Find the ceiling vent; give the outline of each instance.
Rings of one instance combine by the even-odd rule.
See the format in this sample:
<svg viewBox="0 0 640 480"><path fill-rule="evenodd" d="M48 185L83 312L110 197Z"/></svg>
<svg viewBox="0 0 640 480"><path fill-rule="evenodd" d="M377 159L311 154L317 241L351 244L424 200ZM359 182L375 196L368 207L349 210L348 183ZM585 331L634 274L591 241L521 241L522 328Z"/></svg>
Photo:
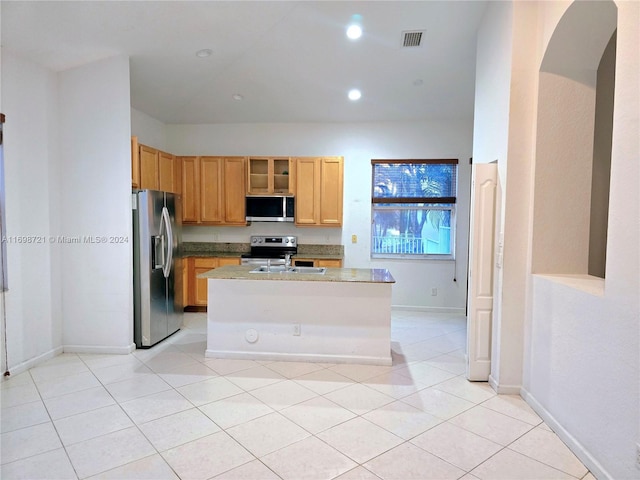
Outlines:
<svg viewBox="0 0 640 480"><path fill-rule="evenodd" d="M422 38L424 31L417 30L413 31L406 31L402 32L402 47L420 47Z"/></svg>

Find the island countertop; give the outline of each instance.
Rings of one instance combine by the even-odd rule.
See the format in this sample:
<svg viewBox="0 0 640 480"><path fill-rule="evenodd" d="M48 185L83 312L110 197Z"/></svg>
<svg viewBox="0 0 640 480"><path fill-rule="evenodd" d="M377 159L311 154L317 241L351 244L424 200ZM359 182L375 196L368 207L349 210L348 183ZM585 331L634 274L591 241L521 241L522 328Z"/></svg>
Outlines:
<svg viewBox="0 0 640 480"><path fill-rule="evenodd" d="M256 266L246 266L229 265L214 269L199 275L197 278L252 280L301 281L340 282L381 283L395 283L395 279L387 269L366 269L344 268L327 268L325 274L286 273L282 272L272 273L250 273Z"/></svg>

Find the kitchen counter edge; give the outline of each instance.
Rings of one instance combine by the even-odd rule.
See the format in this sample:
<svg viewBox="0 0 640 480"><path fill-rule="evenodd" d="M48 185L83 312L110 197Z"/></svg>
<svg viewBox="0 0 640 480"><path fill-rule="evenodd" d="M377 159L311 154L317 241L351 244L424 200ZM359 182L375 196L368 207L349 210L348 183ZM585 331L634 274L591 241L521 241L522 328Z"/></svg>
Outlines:
<svg viewBox="0 0 640 480"><path fill-rule="evenodd" d="M219 279L251 280L302 281L339 282L382 283L395 283L395 279L387 269L366 269L344 268L327 268L326 274L254 273L250 273L256 266L242 266L230 265L214 269L199 275L198 278Z"/></svg>

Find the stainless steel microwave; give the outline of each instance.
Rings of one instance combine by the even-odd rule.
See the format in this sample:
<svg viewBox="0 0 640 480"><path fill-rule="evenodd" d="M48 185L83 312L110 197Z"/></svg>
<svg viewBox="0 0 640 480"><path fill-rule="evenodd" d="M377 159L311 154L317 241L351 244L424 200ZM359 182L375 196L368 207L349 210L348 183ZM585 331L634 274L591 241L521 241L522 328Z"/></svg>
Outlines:
<svg viewBox="0 0 640 480"><path fill-rule="evenodd" d="M260 196L252 195L246 197L246 220L249 222L294 222L294 196Z"/></svg>

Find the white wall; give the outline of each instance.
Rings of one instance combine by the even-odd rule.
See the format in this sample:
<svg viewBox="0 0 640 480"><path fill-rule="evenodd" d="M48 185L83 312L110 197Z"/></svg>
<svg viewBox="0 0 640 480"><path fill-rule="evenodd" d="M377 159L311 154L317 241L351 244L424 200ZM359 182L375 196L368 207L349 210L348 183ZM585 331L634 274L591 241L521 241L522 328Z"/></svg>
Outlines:
<svg viewBox="0 0 640 480"><path fill-rule="evenodd" d="M586 8L608 6L603 2L514 2L512 18L496 15L496 9L507 10L508 4L491 4L479 34L478 73L486 66L481 49L503 59L498 70L511 69L508 134L505 140L501 132L494 133L495 145L480 136L478 123L492 118L481 108L500 93L477 83L476 139L473 158L504 145L507 149L504 201L504 271L500 289L502 310L494 327L494 359L491 376L500 391L521 390L524 397L566 441L598 478L637 478L635 445L640 437L638 350L640 307L640 261L638 247L640 243L640 200L638 194L640 149L638 142L640 104L638 94L639 3L635 2L618 2L618 41L611 188L606 281L586 276L564 277L531 274L533 226L532 206L536 149L539 72L543 54L568 6ZM588 17L587 31L590 36L596 27L609 24L609 15L599 12ZM507 45L501 45L501 32L514 32ZM579 78L591 78L594 72L582 70ZM504 54L511 50L511 65ZM585 26L579 21L572 26Z"/></svg>
<svg viewBox="0 0 640 480"><path fill-rule="evenodd" d="M636 2L617 2L618 22L610 201L608 231L606 277L604 281L588 276L580 277L581 287L570 283L566 277L534 276L532 299L531 355L526 359L527 379L525 386L529 401L559 426L560 431L583 452L586 464L601 478L638 478L635 444L640 440L639 372L640 264L640 198L637 187L640 180L640 147L638 138L640 109L640 63L636 48L640 41L640 5Z"/></svg>
<svg viewBox="0 0 640 480"><path fill-rule="evenodd" d="M51 356L62 351L62 325L59 253L56 245L48 240L55 230L60 218L60 206L56 181L59 177L57 81L54 73L2 51L2 107L6 117L4 132L4 148L5 168L7 245L9 290L6 294L8 368L15 374L31 365L37 358ZM16 237L30 238L39 243L15 243Z"/></svg>
<svg viewBox="0 0 640 480"><path fill-rule="evenodd" d="M166 125L160 121L153 118L145 113L135 109L131 108L131 123L133 135L138 136L138 142L141 144L165 151L167 150L166 143Z"/></svg>
<svg viewBox="0 0 640 480"><path fill-rule="evenodd" d="M510 112L510 91L512 60L512 49L513 7L511 2L491 2L487 7L478 31L476 59L476 88L475 92L473 158L475 163L497 162L499 191L496 215L496 243L498 243L504 227L505 197L501 194L507 181L507 159ZM491 348L492 376L495 381L499 381L500 373L501 324L503 269L497 267L494 271L494 293Z"/></svg>
<svg viewBox="0 0 640 480"><path fill-rule="evenodd" d="M113 57L59 73L60 135L60 158L64 174L61 183L61 235L103 237L107 243L89 243L62 245L62 278L65 351L85 351L121 353L133 349L131 217L130 162L130 121L129 62L127 57ZM110 243L113 237L128 239L127 243Z"/></svg>
<svg viewBox="0 0 640 480"><path fill-rule="evenodd" d="M374 268L388 268L397 280L393 290L393 305L439 309L446 311L464 312L466 300L466 285L469 181L472 134L471 121L443 121L435 122L348 124L277 124L167 125L167 150L177 155L282 155L293 156L340 155L345 157L344 212L344 228L298 228L291 226L255 224L248 228L220 227L187 227L182 235L185 241L247 242L251 234L290 233L298 235L300 243L345 244L345 267ZM458 158L460 162L457 247L457 261L421 261L373 260L369 259L370 239L370 223L371 167L370 160L375 158ZM438 296L431 296L431 287L438 288ZM352 234L358 235L358 244L351 243ZM138 126L134 123L133 134L137 133Z"/></svg>

